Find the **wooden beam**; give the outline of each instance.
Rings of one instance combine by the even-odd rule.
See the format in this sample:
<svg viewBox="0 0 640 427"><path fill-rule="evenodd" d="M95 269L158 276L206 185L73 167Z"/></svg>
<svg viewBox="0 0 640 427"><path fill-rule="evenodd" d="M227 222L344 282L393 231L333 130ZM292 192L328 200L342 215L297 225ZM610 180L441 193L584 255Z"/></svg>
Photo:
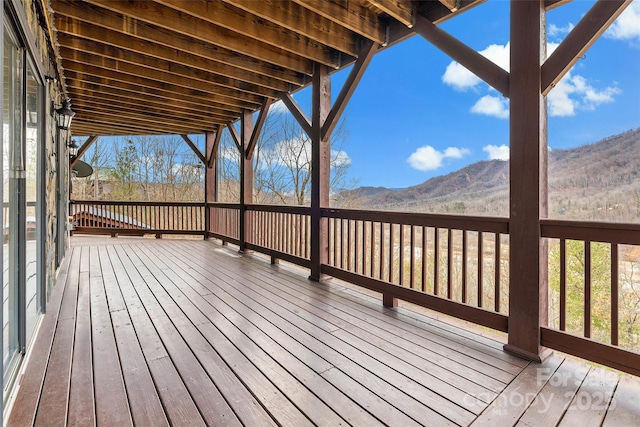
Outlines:
<svg viewBox="0 0 640 427"><path fill-rule="evenodd" d="M273 100L268 98L265 98L255 126L253 128L252 133L249 139L248 145L245 153L245 157L249 160L253 158L253 153L264 124L266 120L269 110Z"/></svg>
<svg viewBox="0 0 640 427"><path fill-rule="evenodd" d="M463 66L494 88L505 97L509 97L509 73L488 59L458 40L439 28L427 19L419 14L416 19L416 24L412 29L419 34Z"/></svg>
<svg viewBox="0 0 640 427"><path fill-rule="evenodd" d="M214 139L212 148L210 153L208 153L208 160L207 165L210 169L214 165L217 157L218 148L221 140L222 132L224 128L221 125L216 132L215 135L215 139Z"/></svg>
<svg viewBox="0 0 640 427"><path fill-rule="evenodd" d="M206 167L207 163L207 162L205 157L198 147L195 144L189 137L189 136L185 134L181 134L182 139L183 139L200 160Z"/></svg>
<svg viewBox="0 0 640 427"><path fill-rule="evenodd" d="M573 0L544 0L544 7L546 11L548 11L555 8L571 2Z"/></svg>
<svg viewBox="0 0 640 427"><path fill-rule="evenodd" d="M296 120L307 135L311 135L311 123L297 103L295 101L291 95L287 93L283 93L280 98Z"/></svg>
<svg viewBox="0 0 640 427"><path fill-rule="evenodd" d="M240 136L237 131L233 123L230 123L226 126L231 136L233 141L235 144L240 154L244 153L243 152L243 146L241 145L241 141Z"/></svg>
<svg viewBox="0 0 640 427"><path fill-rule="evenodd" d="M367 1L377 8L403 24L409 28L412 28L415 24L415 9L412 0L369 0Z"/></svg>
<svg viewBox="0 0 640 427"><path fill-rule="evenodd" d="M90 54L144 66L164 72L169 72L206 82L215 81L222 83L221 77L236 81L236 85L246 84L276 91L288 90L290 84L282 80L267 77L253 72L249 73L242 69L219 62L206 59L168 47L152 43L95 26L80 22L73 26L75 30L73 34L59 32L58 39L59 46L75 51L85 52ZM85 38L93 35L96 39L98 35L108 41L113 41L113 45L102 42ZM241 81L236 78L240 75L244 76Z"/></svg>
<svg viewBox="0 0 640 427"><path fill-rule="evenodd" d="M154 46L163 46L174 50L180 58L184 52L208 60L213 61L242 69L251 73L266 76L274 76L291 84L300 85L302 80L302 75L292 70L250 57L220 46L211 44L184 34L131 19L125 19L124 15L113 12L84 2L52 0L52 5L56 13L56 26L59 31L72 34L76 31L82 32L83 36L87 35L79 25L83 22L101 28L112 30L122 35L115 38L105 38L106 34L95 31L93 37L86 37L100 41L109 40L114 44L124 43L128 37L133 37L144 51L153 56ZM133 51L137 48L128 47Z"/></svg>
<svg viewBox="0 0 640 427"><path fill-rule="evenodd" d="M186 123L199 123L206 124L215 121L215 122L232 120L234 117L207 112L200 115L184 114L180 114L180 117L176 117L176 111L167 106L164 111L159 109L147 107L142 103L137 103L132 101L126 102L121 102L112 100L107 97L92 98L91 96L82 96L79 101L73 104L74 109L81 107L83 111L104 111L111 112L116 111L122 115L131 115L132 118L149 118L156 121L163 120L167 123L173 123L177 124Z"/></svg>
<svg viewBox="0 0 640 427"><path fill-rule="evenodd" d="M207 73L190 69L179 64L173 64L152 58L140 58L142 65L72 49L61 47L60 52L63 57L62 63L65 69L72 69L80 73L86 72L87 74L111 76L115 73L120 75L120 79L128 82L128 77L137 78L154 79L169 87L175 86L194 89L210 93L214 93L221 97L239 100L249 97L257 96L261 97L266 96L275 97L277 92L271 89L253 85L239 80L213 74L209 74L207 79ZM100 69L105 69L104 73L99 72Z"/></svg>
<svg viewBox="0 0 640 427"><path fill-rule="evenodd" d="M633 0L600 0L595 3L542 65L542 94L547 95L551 90L587 50L624 10Z"/></svg>
<svg viewBox="0 0 640 427"><path fill-rule="evenodd" d="M328 219L322 217L322 208L329 207L330 181L330 142L328 137L322 138L322 128L329 113L331 104L331 82L327 68L318 64L314 73L312 88L312 126L310 136L312 144L311 189L311 268L310 280L319 281L322 277L321 268L322 264L326 264L328 260Z"/></svg>
<svg viewBox="0 0 640 427"><path fill-rule="evenodd" d="M202 133L207 130L211 130L215 125L211 123L188 123L184 122L180 123L174 121L160 120L142 116L131 118L117 111L113 111L106 108L99 111L92 110L88 110L77 108L75 119L79 119L99 123L107 123L125 125L131 128L136 128L141 130L150 129L161 131L172 130L168 133L178 134L187 133Z"/></svg>
<svg viewBox="0 0 640 427"><path fill-rule="evenodd" d="M189 99L194 103L201 103L206 106L211 102L216 102L243 109L256 109L261 105L262 99L248 94L243 100L232 98L222 95L206 92L193 88L178 86L170 86L160 81L149 78L145 78L134 76L125 76L115 71L88 66L84 66L80 72L73 69L65 67L66 80L77 80L113 88L131 90L135 92L150 92L166 98L184 98Z"/></svg>
<svg viewBox="0 0 640 427"><path fill-rule="evenodd" d="M266 44L285 51L295 56L301 56L337 69L339 65L337 56L333 50L321 43L299 34L292 35L287 29L251 14L231 5L220 1L210 2L175 0L155 0L164 5L252 39L256 42Z"/></svg>
<svg viewBox="0 0 640 427"><path fill-rule="evenodd" d="M280 0L223 0L238 8L274 23L296 33L322 44L352 56L356 56L358 52L357 44L359 36L355 32L293 2L284 2Z"/></svg>
<svg viewBox="0 0 640 427"><path fill-rule="evenodd" d="M205 132L205 150L208 160L205 167L205 192L204 196L205 206L205 238L207 238L210 231L213 231L213 227L211 227L211 210L205 204L216 202L218 198L218 189L216 160L216 141L219 141L220 136L222 129L218 128L216 132Z"/></svg>
<svg viewBox="0 0 640 427"><path fill-rule="evenodd" d="M297 71L309 75L312 70L312 62L307 59L297 55L288 54L285 50L234 32L192 15L187 14L160 4L154 1L133 2L126 2L115 0L84 0L90 3L121 14L133 19L183 34L239 53L248 55L257 59Z"/></svg>
<svg viewBox="0 0 640 427"><path fill-rule="evenodd" d="M176 127L161 123L145 123L126 121L116 121L117 116L110 116L106 114L102 115L96 115L89 118L82 117L78 117L78 126L83 125L88 128L95 126L105 129L109 128L127 130L119 135L136 134L143 134L147 133L154 134L178 134L186 132L203 132L211 129L194 129L186 127ZM90 134L99 134L92 132Z"/></svg>
<svg viewBox="0 0 640 427"><path fill-rule="evenodd" d="M121 122L131 120L140 125L145 123L154 124L161 122L165 125L183 129L211 129L214 125L209 121L202 119L193 119L187 120L182 118L170 117L159 117L142 110L133 110L114 109L108 104L88 106L80 103L75 103L73 107L78 117L108 116L117 122Z"/></svg>
<svg viewBox="0 0 640 427"><path fill-rule="evenodd" d="M445 6L448 10L452 12L456 12L458 9L460 2L459 0L439 0L441 4Z"/></svg>
<svg viewBox="0 0 640 427"><path fill-rule="evenodd" d="M378 48L378 46L372 42L368 42L359 53L358 58L344 84L322 128L322 138L329 137L337 124L342 114L362 77Z"/></svg>
<svg viewBox="0 0 640 427"><path fill-rule="evenodd" d="M547 324L548 285L547 281L548 267L548 250L545 239L541 238L540 218L546 218L548 211L547 180L547 118L546 101L541 92L540 84L541 64L546 51L545 24L545 12L541 2L511 0L510 41L510 150L509 167L510 197L509 228L510 240L513 244L509 245L509 305L508 342L504 349L525 358L539 362L548 355L540 344L540 327Z"/></svg>
<svg viewBox="0 0 640 427"><path fill-rule="evenodd" d="M246 156L249 146L250 139L253 132L253 117L250 111L244 110L241 119L241 131L240 138L241 142L240 187L240 226L239 235L240 247L239 251L242 253L250 253L246 246L248 237L251 236L251 223L249 220L249 212L246 206L253 203L253 159Z"/></svg>
<svg viewBox="0 0 640 427"><path fill-rule="evenodd" d="M94 135L90 135L85 141L79 148L76 157L74 157L71 161L70 167L71 169L84 154L87 150L99 137L100 136Z"/></svg>
<svg viewBox="0 0 640 427"><path fill-rule="evenodd" d="M348 2L337 0L293 0L293 2L298 4L358 34L379 44L384 44L386 40L386 26L372 9L364 6L359 2L350 1Z"/></svg>
<svg viewBox="0 0 640 427"><path fill-rule="evenodd" d="M147 108L151 112L163 112L167 113L173 110L188 117L196 118L201 116L212 117L227 117L227 121L239 118L240 108L236 111L231 110L224 104L217 103L193 102L188 98L175 96L171 97L161 96L148 90L142 91L134 91L126 88L122 89L111 87L106 87L101 85L73 79L67 79L67 87L74 100L74 105L77 103L110 105L112 103L117 106L127 109Z"/></svg>
<svg viewBox="0 0 640 427"><path fill-rule="evenodd" d="M88 76L81 80L85 76L80 76L75 72L65 72L67 88L71 94L75 94L74 100L79 99L85 95L97 98L106 97L107 102L113 96L115 101L120 101L145 104L148 100L148 105L154 105L161 108L173 107L180 108L198 114L206 109L210 109L212 113L222 116L239 117L240 113L240 108L211 100L211 96L199 96L194 93L186 94L144 87L135 85L92 76Z"/></svg>

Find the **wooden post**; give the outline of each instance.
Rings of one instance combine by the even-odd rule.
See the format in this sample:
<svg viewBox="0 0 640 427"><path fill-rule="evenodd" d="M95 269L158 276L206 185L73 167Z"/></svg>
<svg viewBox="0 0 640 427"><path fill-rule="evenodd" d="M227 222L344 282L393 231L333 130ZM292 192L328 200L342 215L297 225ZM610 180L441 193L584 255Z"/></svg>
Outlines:
<svg viewBox="0 0 640 427"><path fill-rule="evenodd" d="M310 280L317 281L322 279L321 264L328 262L328 244L327 235L328 225L327 218L322 218L321 209L329 206L330 174L330 139L329 135L322 137L322 128L330 111L331 103L331 87L330 78L326 66L316 64L314 69L312 91L312 123L310 136L312 141L311 192L311 269Z"/></svg>
<svg viewBox="0 0 640 427"><path fill-rule="evenodd" d="M239 252L244 253L250 252L246 248L246 240L248 235L250 235L250 224L248 220L248 213L246 206L253 203L253 156L248 151L253 130L253 117L251 111L243 110L241 121L241 125L240 144L241 148L240 183L240 228L239 233L240 239L240 247Z"/></svg>
<svg viewBox="0 0 640 427"><path fill-rule="evenodd" d="M212 230L211 224L212 220L210 210L207 206L208 203L216 202L218 197L217 194L217 154L215 149L222 129L218 129L218 132L206 132L205 135L206 144L205 151L206 155L205 170L205 193L204 197L205 209L205 222L204 239L208 238L209 234Z"/></svg>
<svg viewBox="0 0 640 427"><path fill-rule="evenodd" d="M547 244L541 237L540 218L547 217L547 120L546 101L541 90L541 66L546 56L545 13L543 1L527 1L511 0L511 34L510 83L510 216L509 229L510 233L509 306L508 341L504 349L525 358L540 362L551 353L540 345L540 326L546 326L548 313Z"/></svg>

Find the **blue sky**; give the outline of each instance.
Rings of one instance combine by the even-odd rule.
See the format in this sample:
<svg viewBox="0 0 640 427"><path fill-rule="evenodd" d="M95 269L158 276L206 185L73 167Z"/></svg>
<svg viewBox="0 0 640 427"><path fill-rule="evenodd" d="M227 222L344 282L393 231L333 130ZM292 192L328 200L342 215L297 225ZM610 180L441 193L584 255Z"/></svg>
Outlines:
<svg viewBox="0 0 640 427"><path fill-rule="evenodd" d="M375 55L345 112L349 137L344 149L351 160L350 177L357 180L357 186L381 186L397 188L419 184L432 177L445 174L477 161L508 156L508 101L418 35ZM564 149L595 142L607 136L640 127L640 0L635 0L614 24L613 28L600 38L549 95L549 146L553 149ZM445 30L503 67L508 68L509 6L508 1L490 0L441 25ZM549 50L553 49L589 9L594 2L577 0L547 12ZM333 97L337 95L349 70L334 74L332 81ZM310 90L305 90L293 95L302 107L309 106Z"/></svg>

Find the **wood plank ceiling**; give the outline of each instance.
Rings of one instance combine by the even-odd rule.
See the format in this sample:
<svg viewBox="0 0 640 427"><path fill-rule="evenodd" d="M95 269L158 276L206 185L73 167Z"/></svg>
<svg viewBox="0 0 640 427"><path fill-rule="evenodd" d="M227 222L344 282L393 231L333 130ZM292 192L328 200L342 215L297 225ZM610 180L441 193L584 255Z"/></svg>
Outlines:
<svg viewBox="0 0 640 427"><path fill-rule="evenodd" d="M337 70L354 62L360 50L372 42L385 48L410 36L418 13L436 24L482 1L447 0L433 1L389 0L113 0L50 0L55 34L59 50L59 67L66 90L76 113L72 126L74 135L191 134L212 131L239 119L243 110L258 111L266 98L277 99L310 84L315 62Z"/></svg>

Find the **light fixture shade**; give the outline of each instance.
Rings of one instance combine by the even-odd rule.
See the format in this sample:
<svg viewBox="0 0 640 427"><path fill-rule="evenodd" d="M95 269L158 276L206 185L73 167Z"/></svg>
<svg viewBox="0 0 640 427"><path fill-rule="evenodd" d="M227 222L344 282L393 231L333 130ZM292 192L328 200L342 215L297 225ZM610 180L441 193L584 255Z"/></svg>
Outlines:
<svg viewBox="0 0 640 427"><path fill-rule="evenodd" d="M79 147L75 141L73 140L71 140L71 142L68 147L69 147L69 154L71 158L73 158L77 156Z"/></svg>
<svg viewBox="0 0 640 427"><path fill-rule="evenodd" d="M55 110L57 115L57 121L59 129L67 130L70 128L72 119L75 114L71 109L71 103L69 99L67 99L62 102L62 106Z"/></svg>

